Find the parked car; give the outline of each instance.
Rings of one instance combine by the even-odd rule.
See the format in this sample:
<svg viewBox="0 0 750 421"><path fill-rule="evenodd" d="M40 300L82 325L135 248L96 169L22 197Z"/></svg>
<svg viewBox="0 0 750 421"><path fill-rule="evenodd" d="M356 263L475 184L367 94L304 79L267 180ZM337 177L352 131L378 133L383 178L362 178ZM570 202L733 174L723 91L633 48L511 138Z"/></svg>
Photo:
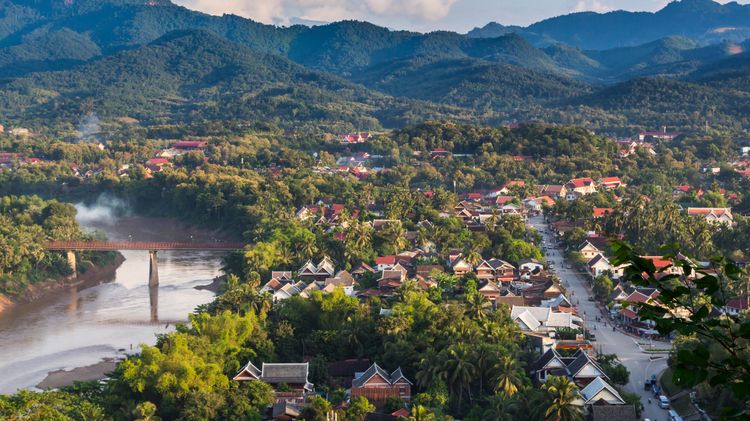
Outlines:
<svg viewBox="0 0 750 421"><path fill-rule="evenodd" d="M671 421L682 421L682 419L680 415L675 411L673 410L669 410L668 413L668 420Z"/></svg>
<svg viewBox="0 0 750 421"><path fill-rule="evenodd" d="M659 398L659 407L663 409L669 409L670 407L670 402L669 398L664 395L660 395Z"/></svg>

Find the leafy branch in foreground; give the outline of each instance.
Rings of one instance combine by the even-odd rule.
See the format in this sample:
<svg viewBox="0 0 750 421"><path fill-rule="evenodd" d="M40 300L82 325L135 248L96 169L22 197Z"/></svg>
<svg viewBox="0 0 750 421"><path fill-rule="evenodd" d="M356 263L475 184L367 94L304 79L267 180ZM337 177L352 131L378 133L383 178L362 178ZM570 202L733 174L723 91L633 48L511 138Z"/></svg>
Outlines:
<svg viewBox="0 0 750 421"><path fill-rule="evenodd" d="M688 345L678 348L673 356L674 383L689 387L693 387L705 382L712 388L728 388L744 409L725 408L722 415L726 417L744 417L750 415L750 352L747 347L750 340L750 319L746 313L730 314L723 311L728 301L736 297L743 286L747 286L748 277L734 262L722 257L712 258L708 265L699 265L677 252L668 252L664 257L672 262L671 266L657 270L653 262L637 255L629 244L616 240L612 246L615 256L614 265L625 265L624 278L635 285L658 288L659 295L654 302L640 304L640 318L654 322L657 330L664 336L675 332L684 337L692 338Z"/></svg>

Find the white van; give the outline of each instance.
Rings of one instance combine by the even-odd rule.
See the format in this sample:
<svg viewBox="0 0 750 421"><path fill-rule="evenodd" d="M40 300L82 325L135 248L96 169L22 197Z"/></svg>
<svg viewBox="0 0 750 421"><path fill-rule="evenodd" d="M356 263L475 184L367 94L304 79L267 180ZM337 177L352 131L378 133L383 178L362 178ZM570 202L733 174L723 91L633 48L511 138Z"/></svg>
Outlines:
<svg viewBox="0 0 750 421"><path fill-rule="evenodd" d="M660 395L659 398L659 407L663 409L669 409L670 407L670 399L663 395Z"/></svg>
<svg viewBox="0 0 750 421"><path fill-rule="evenodd" d="M668 420L671 421L682 421L682 419L679 414L678 414L673 410L669 410L668 413Z"/></svg>

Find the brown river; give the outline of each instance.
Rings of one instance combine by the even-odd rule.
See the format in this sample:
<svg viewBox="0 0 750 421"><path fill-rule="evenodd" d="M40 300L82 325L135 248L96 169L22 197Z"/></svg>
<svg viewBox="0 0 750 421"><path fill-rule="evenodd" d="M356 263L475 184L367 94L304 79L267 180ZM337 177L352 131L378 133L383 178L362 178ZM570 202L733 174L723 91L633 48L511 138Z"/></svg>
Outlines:
<svg viewBox="0 0 750 421"><path fill-rule="evenodd" d="M215 294L206 290L196 290L196 286L209 284L220 272L222 254L218 252L198 252L188 251L158 252L160 286L155 291L148 288L149 256L146 251L123 251L124 263L110 276L97 285L62 291L44 299L16 307L0 316L0 393L11 393L21 388L33 388L55 370L66 370L96 364L106 358L121 358L127 353L135 351L140 343L154 344L157 335L173 330L175 322L187 320L187 316L197 305L210 302ZM203 241L213 239L215 234L182 225L173 220L132 217L116 218L77 206L79 210L79 221L84 228L104 231L111 240L156 241Z"/></svg>

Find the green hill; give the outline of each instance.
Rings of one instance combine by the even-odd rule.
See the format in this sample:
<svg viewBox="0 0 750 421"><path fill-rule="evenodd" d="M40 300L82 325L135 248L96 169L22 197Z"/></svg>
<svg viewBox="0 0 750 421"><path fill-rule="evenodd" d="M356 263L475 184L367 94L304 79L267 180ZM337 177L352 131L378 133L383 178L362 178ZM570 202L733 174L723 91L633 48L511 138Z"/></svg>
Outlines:
<svg viewBox="0 0 750 421"><path fill-rule="evenodd" d="M442 113L441 107L403 99L396 99L374 92L336 77L309 70L284 58L247 49L206 31L183 31L170 34L147 46L102 58L73 70L37 73L11 82L1 89L0 112L11 120L53 120L76 121L83 114L92 110L104 117L128 116L150 123L204 120L271 120L281 122L317 122L326 124L347 123L362 128L404 124L410 118L438 118L455 115Z"/></svg>
<svg viewBox="0 0 750 421"><path fill-rule="evenodd" d="M423 58L396 60L373 67L355 76L353 80L372 88L396 96L416 98L473 109L483 112L487 111L516 112L515 108L520 107L540 106L553 100L567 99L590 91L589 86L560 76L549 75L509 64L500 64L488 61L468 58L439 60Z"/></svg>

